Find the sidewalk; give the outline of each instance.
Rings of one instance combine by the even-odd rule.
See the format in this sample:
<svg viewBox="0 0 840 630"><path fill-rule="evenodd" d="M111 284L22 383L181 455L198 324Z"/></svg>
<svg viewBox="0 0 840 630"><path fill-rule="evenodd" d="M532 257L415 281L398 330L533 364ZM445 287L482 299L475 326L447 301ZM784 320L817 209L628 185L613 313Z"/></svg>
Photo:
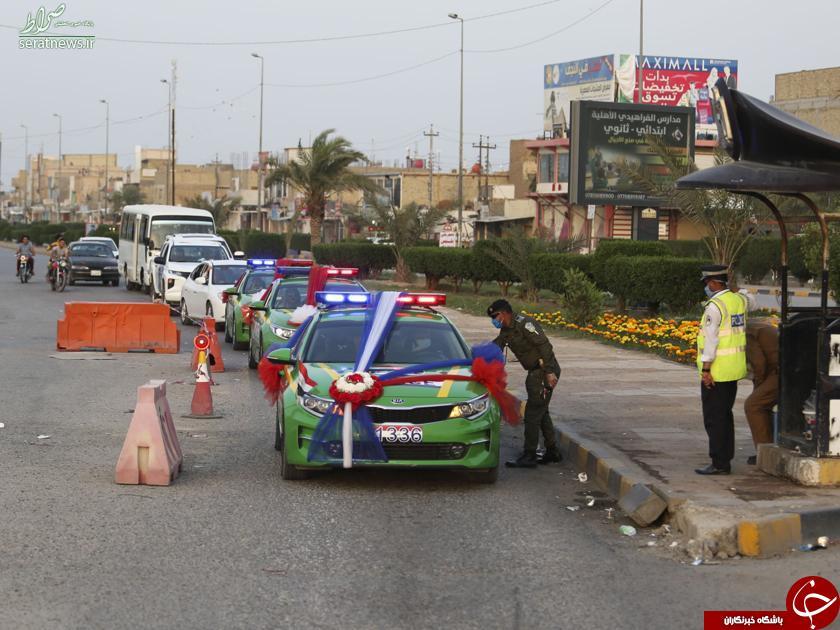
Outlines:
<svg viewBox="0 0 840 630"><path fill-rule="evenodd" d="M571 464L586 472L617 500L637 484L642 484L665 500L671 522L689 539L713 541L712 549L728 554L766 555L778 553L822 535L840 538L840 489L808 488L765 474L745 462L755 452L743 411L743 401L753 389L750 381L741 381L735 407L736 453L731 476L701 477L693 469L708 464L708 443L702 420L697 370L643 353L617 348L589 340L553 336L548 332L563 371L552 404L552 415ZM494 336L487 319L445 309L471 344ZM524 398L524 372L515 364L509 372L511 389Z"/></svg>

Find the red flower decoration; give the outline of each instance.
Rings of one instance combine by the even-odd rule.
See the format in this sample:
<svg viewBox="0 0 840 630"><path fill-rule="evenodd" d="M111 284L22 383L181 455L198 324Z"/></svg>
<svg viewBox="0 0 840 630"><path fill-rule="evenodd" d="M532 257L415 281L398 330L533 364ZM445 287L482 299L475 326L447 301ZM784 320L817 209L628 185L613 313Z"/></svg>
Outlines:
<svg viewBox="0 0 840 630"><path fill-rule="evenodd" d="M338 403L342 405L350 402L355 409L362 405L366 404L375 400L381 396L383 391L383 386L379 378L371 374L373 381L373 385L366 390L359 392L343 392L338 389L336 385L337 379L331 385L329 391L331 397ZM363 377L356 375L348 375L346 381L356 383L363 382Z"/></svg>

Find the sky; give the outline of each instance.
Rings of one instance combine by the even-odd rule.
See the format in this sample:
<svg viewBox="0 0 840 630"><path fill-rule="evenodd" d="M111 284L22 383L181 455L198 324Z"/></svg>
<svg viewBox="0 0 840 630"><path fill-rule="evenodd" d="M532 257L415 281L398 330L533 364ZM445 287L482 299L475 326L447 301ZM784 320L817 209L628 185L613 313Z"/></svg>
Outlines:
<svg viewBox="0 0 840 630"><path fill-rule="evenodd" d="M239 0L145 0L141 2L67 0L63 19L92 21L96 41L92 50L21 50L17 34L41 0L7 0L0 4L0 132L2 139L0 186L9 191L11 176L25 165L23 123L29 128L29 154L58 155L58 113L63 117L63 153L102 153L105 149L105 98L110 106L110 148L123 168L133 165L134 146L166 147L168 87L159 80L170 77L172 59L177 61L176 123L178 163L232 162L245 153L255 159L259 137L260 61L250 56L253 51L265 57L263 150L277 151L303 143L326 128L334 128L370 157L392 163L410 152L428 153L428 138L422 135L432 123L440 134L434 141L444 170L458 165L459 24L446 16L453 11L465 17L464 94L465 164L475 161L479 134L489 135L498 148L490 154L493 169L507 168L509 139L538 137L542 130L543 65L605 54L639 51L639 0L427 0L423 2L364 0L311 0L307 2ZM840 39L836 35L840 4L837 0L645 0L644 54L738 59L739 89L768 100L776 73L840 65ZM276 44L277 40L309 40L415 28L430 25L438 26L381 36ZM235 43L209 46L110 41L106 38L143 41ZM59 0L47 0L46 11L54 9ZM522 8L496 17L474 18Z"/></svg>

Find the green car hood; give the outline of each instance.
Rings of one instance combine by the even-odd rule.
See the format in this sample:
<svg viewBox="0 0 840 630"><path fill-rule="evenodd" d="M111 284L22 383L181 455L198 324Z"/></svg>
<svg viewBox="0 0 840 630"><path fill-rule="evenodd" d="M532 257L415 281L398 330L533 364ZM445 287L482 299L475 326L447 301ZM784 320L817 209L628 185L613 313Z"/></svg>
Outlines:
<svg viewBox="0 0 840 630"><path fill-rule="evenodd" d="M404 384L385 387L383 395L379 400L379 404L390 405L393 399L401 399L400 406L440 404L453 404L472 399L487 392L485 387L477 383L469 381L450 381L436 382L428 381L417 384ZM349 364L306 363L305 365L309 378L318 384L310 391L314 396L330 399L329 388L336 376L351 371L353 366ZM447 370L432 370L425 374L444 374L449 372L464 375L471 374L468 366ZM405 365L375 367L372 371L375 375L405 367Z"/></svg>
<svg viewBox="0 0 840 630"><path fill-rule="evenodd" d="M269 313L269 321L275 326L286 328L298 328L295 325L289 324L289 320L294 310L284 309L272 309Z"/></svg>

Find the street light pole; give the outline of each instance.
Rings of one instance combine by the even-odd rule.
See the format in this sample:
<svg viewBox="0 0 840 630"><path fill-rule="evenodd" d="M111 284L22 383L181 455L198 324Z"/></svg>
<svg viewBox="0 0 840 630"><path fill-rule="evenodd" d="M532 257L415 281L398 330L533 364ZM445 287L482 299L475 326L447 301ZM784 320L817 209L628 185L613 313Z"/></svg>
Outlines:
<svg viewBox="0 0 840 630"><path fill-rule="evenodd" d="M100 99L100 103L105 104L106 106L106 135L105 158L105 192L106 214L108 209L108 173L109 151L109 102L104 99Z"/></svg>
<svg viewBox="0 0 840 630"><path fill-rule="evenodd" d="M462 17L455 13L451 13L447 16L460 22L460 86L459 141L458 178L458 230L457 245L461 246L463 225L463 142L464 90L464 21Z"/></svg>
<svg viewBox="0 0 840 630"><path fill-rule="evenodd" d="M644 0L640 0L640 33L639 46L638 75L638 101L640 105L643 101L643 75L642 71L643 59L643 45L644 23Z"/></svg>
<svg viewBox="0 0 840 630"><path fill-rule="evenodd" d="M175 200L170 197L170 178L173 171L174 173L174 165L172 159L172 135L171 131L172 115L172 92L170 82L166 79L161 79L160 82L167 85L168 91L167 129L167 141L168 145L167 160L167 173L165 193L165 198L169 201L172 206Z"/></svg>
<svg viewBox="0 0 840 630"><path fill-rule="evenodd" d="M57 188L56 203L59 216L59 220L61 220L61 185L62 163L62 116L54 112L53 117L57 117L59 122L59 136L58 151L59 157L57 181Z"/></svg>
<svg viewBox="0 0 840 630"><path fill-rule="evenodd" d="M264 80L264 58L260 55L256 53L251 53L251 56L260 60L261 69L260 80L260 111L259 134L258 165L258 215L260 219L260 224L262 230L263 228L263 216L262 211L263 199L263 175L262 154L263 132L263 102Z"/></svg>
<svg viewBox="0 0 840 630"><path fill-rule="evenodd" d="M26 183L24 191L24 208L29 208L29 191L31 186L30 177L30 166L28 152L28 127L24 124L19 125L25 130L25 150L24 154L25 160L25 165Z"/></svg>

